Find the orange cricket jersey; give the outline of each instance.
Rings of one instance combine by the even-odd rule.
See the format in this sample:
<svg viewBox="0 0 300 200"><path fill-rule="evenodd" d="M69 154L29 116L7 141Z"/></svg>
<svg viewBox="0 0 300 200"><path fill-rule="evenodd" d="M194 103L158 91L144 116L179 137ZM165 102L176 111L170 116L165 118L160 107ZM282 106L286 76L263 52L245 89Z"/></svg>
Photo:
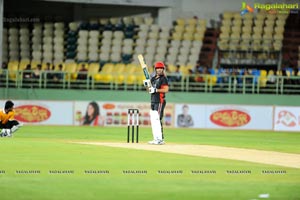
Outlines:
<svg viewBox="0 0 300 200"><path fill-rule="evenodd" d="M5 113L4 109L3 109L1 110L0 111L0 121L2 124L6 124L9 120L13 120L14 118L14 116L15 112L13 111L8 112L10 113Z"/></svg>

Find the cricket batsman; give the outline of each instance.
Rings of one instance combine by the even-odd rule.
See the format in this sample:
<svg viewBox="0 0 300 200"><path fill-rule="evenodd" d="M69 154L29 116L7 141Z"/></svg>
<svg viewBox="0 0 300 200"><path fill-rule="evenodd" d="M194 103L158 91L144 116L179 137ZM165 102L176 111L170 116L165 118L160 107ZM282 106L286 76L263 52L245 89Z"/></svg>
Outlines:
<svg viewBox="0 0 300 200"><path fill-rule="evenodd" d="M11 100L7 100L9 101L6 101L5 106L1 111L0 109L0 129L2 129L0 135L0 137L11 137L14 132L18 130L21 125L18 121L14 119L14 117L15 113L13 109L14 108L14 104Z"/></svg>
<svg viewBox="0 0 300 200"><path fill-rule="evenodd" d="M155 75L149 80L144 80L144 85L148 90L148 91L151 95L151 106L150 115L152 130L153 137L153 141L149 141L148 143L151 144L160 145L164 144L163 127L162 120L164 113L164 109L166 105L165 95L169 90L168 80L165 74L165 66L163 62L156 62L154 66L155 70Z"/></svg>

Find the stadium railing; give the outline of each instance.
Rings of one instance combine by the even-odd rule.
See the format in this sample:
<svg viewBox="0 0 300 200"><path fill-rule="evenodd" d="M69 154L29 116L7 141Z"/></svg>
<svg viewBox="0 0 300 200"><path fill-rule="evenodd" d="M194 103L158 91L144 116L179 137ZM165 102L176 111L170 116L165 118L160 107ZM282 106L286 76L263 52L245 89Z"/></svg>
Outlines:
<svg viewBox="0 0 300 200"><path fill-rule="evenodd" d="M251 75L183 75L180 81L174 81L169 76L170 84L170 91L189 92L220 93L262 94L266 94L266 93L279 95L292 94L296 94L300 95L300 76L284 76L278 75L274 77L273 82L268 82L266 79L262 80L258 77ZM18 71L14 71L2 70L0 73L0 88L27 88L50 89L71 89L94 90L145 90L140 80L140 73L136 74L137 79L133 82L127 83L127 78L136 75L131 73L129 74L124 74L124 79L123 83L113 78L109 81L104 81L98 80L86 73L80 72L75 73L61 72L62 78L60 79L53 79L50 75L58 72L42 71L38 78L23 78L26 72L30 74L34 72L33 70L28 71L24 70ZM80 74L85 75L83 79L76 79ZM105 76L114 77L110 74L102 74Z"/></svg>

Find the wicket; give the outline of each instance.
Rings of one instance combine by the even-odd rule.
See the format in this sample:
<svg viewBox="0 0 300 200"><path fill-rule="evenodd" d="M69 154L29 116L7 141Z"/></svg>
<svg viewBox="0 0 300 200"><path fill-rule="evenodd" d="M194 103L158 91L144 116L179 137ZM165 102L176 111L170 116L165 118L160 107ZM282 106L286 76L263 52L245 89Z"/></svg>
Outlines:
<svg viewBox="0 0 300 200"><path fill-rule="evenodd" d="M136 128L136 143L138 143L139 137L139 109L128 109L128 120L127 137L127 143L129 143L130 141L130 126L132 127L131 134L131 142L133 143L134 143L135 135L134 137L135 131L135 126Z"/></svg>

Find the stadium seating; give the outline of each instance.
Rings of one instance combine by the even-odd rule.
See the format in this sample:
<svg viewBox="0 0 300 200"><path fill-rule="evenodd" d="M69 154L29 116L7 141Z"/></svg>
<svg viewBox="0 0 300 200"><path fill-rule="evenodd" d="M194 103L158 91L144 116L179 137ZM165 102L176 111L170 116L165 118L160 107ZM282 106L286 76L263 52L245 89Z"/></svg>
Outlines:
<svg viewBox="0 0 300 200"><path fill-rule="evenodd" d="M88 21L64 23L60 21L50 21L29 24L29 23L9 25L3 29L3 61L9 63L9 78L14 81L20 74L14 73L18 70L23 70L29 63L34 70L39 63L45 66L46 61L56 66L64 63L64 71L68 74L65 79L75 81L78 73L78 63L86 63L88 71L88 76L98 83L121 85L125 83L130 85L139 84L144 77L138 64L137 55L143 54L151 72L153 70L152 66L155 61L164 61L168 66L168 73L174 72L178 64L183 75L189 75L198 61L203 61L205 57L214 57L214 37L218 36L218 46L220 54L224 60L231 64L239 59L243 60L260 61L260 67L274 58L281 52L289 58L297 54L296 61L300 63L299 56L299 49L290 44L299 44L295 32L287 34L287 15L281 15L277 14L269 15L263 12L249 13L243 16L236 12L224 12L221 20L220 34L216 31L206 27L206 20L194 18L179 18L173 22L173 27L160 27L152 17L134 17L128 16L119 18L93 19ZM257 70L253 69L252 73L255 77L255 82L262 87L267 87L266 82L269 70ZM213 87L216 82L216 72L206 79ZM252 63L248 63L241 67L240 73L243 67L251 67ZM292 76L295 71L287 71L287 76ZM295 56L289 64L295 66ZM279 70L278 75L283 75Z"/></svg>
<svg viewBox="0 0 300 200"><path fill-rule="evenodd" d="M77 75L78 69L77 71L78 66L76 62L72 61L68 62L65 63L65 67L64 71L67 73L65 77L67 81L68 80L75 81L77 79Z"/></svg>
<svg viewBox="0 0 300 200"><path fill-rule="evenodd" d="M17 61L10 61L8 64L8 73L9 79L15 81L17 77L17 72L19 68L19 62Z"/></svg>
<svg viewBox="0 0 300 200"><path fill-rule="evenodd" d="M199 57L200 50L202 46L202 42L206 28L206 20L198 20L194 18L182 19L184 18L178 18L171 32L171 36L170 45L168 49L166 61L168 64L175 65L179 64L182 65L190 64L195 65L198 60L197 57ZM197 40L198 45L193 48L193 53L191 52L191 48L192 43L196 42ZM192 58L193 59L189 59L189 57ZM180 49L180 51L177 50ZM194 55L197 54L199 55Z"/></svg>
<svg viewBox="0 0 300 200"><path fill-rule="evenodd" d="M8 49L9 61L18 61L19 59L19 45L18 41L19 39L19 35L18 28L12 27L10 27L8 33Z"/></svg>
<svg viewBox="0 0 300 200"><path fill-rule="evenodd" d="M114 69L114 64L112 63L106 63L102 68L102 69L99 73L94 76L95 81L98 82L105 83L109 83L113 81L113 77L112 74L114 73L112 73Z"/></svg>
<svg viewBox="0 0 300 200"><path fill-rule="evenodd" d="M265 65L270 65L274 68L279 61L280 53L282 50L282 43L284 36L285 26L284 28L285 20L284 15L274 14L267 14L261 11L257 13L248 13L242 17L239 13L228 12L224 12L222 18L218 43L220 65L224 64L226 61L228 66L230 62L242 63L240 65L252 63L253 67L262 67L259 60L256 65L253 57L265 60ZM267 56L272 55L271 58Z"/></svg>
<svg viewBox="0 0 300 200"><path fill-rule="evenodd" d="M147 64L152 65L157 59L168 63L169 64L195 64L201 48L206 22L192 18L176 20L177 24L172 27L161 27L156 24L154 18L150 17L127 17L120 18L92 19L87 22L72 21L68 23L57 21L40 22L17 27L12 27L4 28L3 33L3 61L23 61L21 65L22 70L26 66L25 63L31 63L32 69L36 68L37 64L50 63L56 65L66 63L65 69L67 73L72 73L74 79L76 71L71 70L70 63L78 63L82 62L89 63L93 63L97 62L103 65L108 62L115 63L127 63L138 64L137 57L138 54L144 54ZM191 44L195 41L199 41L198 45L194 46ZM180 33L177 39L174 30Z"/></svg>

